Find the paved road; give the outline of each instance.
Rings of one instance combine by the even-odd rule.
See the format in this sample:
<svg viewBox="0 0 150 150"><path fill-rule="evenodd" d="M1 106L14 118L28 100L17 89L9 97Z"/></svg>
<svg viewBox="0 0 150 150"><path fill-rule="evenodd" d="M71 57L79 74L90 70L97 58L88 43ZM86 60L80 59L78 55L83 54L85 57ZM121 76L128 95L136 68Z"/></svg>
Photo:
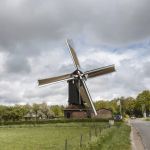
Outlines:
<svg viewBox="0 0 150 150"><path fill-rule="evenodd" d="M150 121L144 121L140 119L133 119L135 120L131 120L132 125L137 129L142 139L144 146L146 150L150 150Z"/></svg>

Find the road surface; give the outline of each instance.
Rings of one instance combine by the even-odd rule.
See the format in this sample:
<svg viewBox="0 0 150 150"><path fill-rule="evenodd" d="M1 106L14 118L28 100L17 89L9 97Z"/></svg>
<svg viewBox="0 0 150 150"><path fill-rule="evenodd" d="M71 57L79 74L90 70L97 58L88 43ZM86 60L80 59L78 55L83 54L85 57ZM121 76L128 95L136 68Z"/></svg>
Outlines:
<svg viewBox="0 0 150 150"><path fill-rule="evenodd" d="M134 126L132 127L135 127L139 133L142 139L143 145L144 143L145 150L150 150L150 121L144 121L141 119L134 119L130 121L132 122L130 123Z"/></svg>

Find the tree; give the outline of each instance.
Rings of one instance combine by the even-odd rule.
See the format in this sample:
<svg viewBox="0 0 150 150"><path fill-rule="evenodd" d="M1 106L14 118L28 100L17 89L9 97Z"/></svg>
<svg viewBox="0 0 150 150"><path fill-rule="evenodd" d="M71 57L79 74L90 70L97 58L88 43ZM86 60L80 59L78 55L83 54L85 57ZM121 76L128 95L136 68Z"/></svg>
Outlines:
<svg viewBox="0 0 150 150"><path fill-rule="evenodd" d="M143 111L146 111L147 114L150 114L150 91L148 90L144 90L143 92L139 93L136 99L136 105L137 109L141 116L143 113Z"/></svg>
<svg viewBox="0 0 150 150"><path fill-rule="evenodd" d="M38 116L38 112L40 109L40 105L35 103L32 105L32 109L35 114L36 119L37 121Z"/></svg>
<svg viewBox="0 0 150 150"><path fill-rule="evenodd" d="M48 119L53 116L54 116L54 114L51 109L47 104L43 102L44 103L40 104L40 109L42 113L46 116L46 119Z"/></svg>
<svg viewBox="0 0 150 150"><path fill-rule="evenodd" d="M125 99L123 103L124 113L130 116L135 115L135 106L136 102L134 98L132 97L129 97L125 98Z"/></svg>
<svg viewBox="0 0 150 150"><path fill-rule="evenodd" d="M7 111L7 106L0 105L0 120L3 121L8 120L7 112L6 109Z"/></svg>
<svg viewBox="0 0 150 150"><path fill-rule="evenodd" d="M63 116L63 107L58 105L53 105L50 107L52 111L54 114L54 116L58 117L59 116Z"/></svg>

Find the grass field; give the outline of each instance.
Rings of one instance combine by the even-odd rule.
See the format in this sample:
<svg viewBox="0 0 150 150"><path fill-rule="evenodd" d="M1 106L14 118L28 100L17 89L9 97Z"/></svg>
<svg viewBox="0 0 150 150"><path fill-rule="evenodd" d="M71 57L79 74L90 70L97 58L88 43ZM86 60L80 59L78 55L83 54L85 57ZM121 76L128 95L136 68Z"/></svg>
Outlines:
<svg viewBox="0 0 150 150"><path fill-rule="evenodd" d="M131 150L130 134L131 128L128 126L124 124L121 124L121 125L117 127L115 126L102 131L102 132L99 136L99 137L94 140L93 141L86 149L87 150Z"/></svg>
<svg viewBox="0 0 150 150"><path fill-rule="evenodd" d="M91 149L95 150L100 148L101 146L101 149L109 149L109 150L112 145L112 144L117 146L120 141L120 138L123 138L124 141L121 143L119 147L123 145L125 149L122 148L121 150L127 150L130 148L130 141L128 135L130 131L129 127L122 125L118 128L119 127L113 127L104 129L105 126L106 128L106 123L100 123L96 122L98 123L62 123L52 124L33 126L29 125L21 126L15 125L17 126L4 126L0 128L0 149L5 150L61 150L65 149L65 141L67 138L67 149L70 150L87 149ZM79 147L81 140L82 142L82 146L81 148ZM82 135L82 141L81 139L81 134ZM116 137L119 136L118 138Z"/></svg>

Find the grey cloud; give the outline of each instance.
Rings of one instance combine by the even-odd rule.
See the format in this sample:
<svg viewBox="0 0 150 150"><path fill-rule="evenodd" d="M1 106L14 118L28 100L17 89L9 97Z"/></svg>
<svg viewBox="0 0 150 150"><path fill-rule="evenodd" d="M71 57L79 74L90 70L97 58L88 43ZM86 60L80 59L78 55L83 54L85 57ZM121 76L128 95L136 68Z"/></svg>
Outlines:
<svg viewBox="0 0 150 150"><path fill-rule="evenodd" d="M13 55L9 54L5 63L5 66L7 73L21 74L20 73L22 74L25 73L30 73L31 69L28 61L24 56L20 55Z"/></svg>
<svg viewBox="0 0 150 150"><path fill-rule="evenodd" d="M0 61L0 68L3 68L0 77L0 89L2 94L0 98L2 102L10 103L27 102L39 102L44 100L48 101L54 99L52 103L57 102L59 103L66 102L67 92L66 87L62 84L41 89L37 89L37 85L36 82L38 78L42 78L59 75L71 72L74 70L73 64L66 47L64 45L64 40L71 37L77 44L77 52L82 67L85 71L91 69L115 63L118 69L116 73L98 78L89 80L87 83L91 90L91 94L95 97L99 96L108 98L112 98L113 94L117 96L124 95L133 95L139 91L149 87L148 83L149 79L149 45L147 42L143 47L145 48L128 48L123 45L144 40L150 37L150 32L149 28L150 22L150 17L149 13L150 1L146 0L139 1L135 0L126 0L122 1L114 0L110 1L106 0L92 0L94 1L86 0L81 1L79 0L73 1L65 0L61 1L57 0L48 1L36 0L23 0L15 1L8 0L4 1L0 1L0 56L3 52L10 57ZM121 46L124 48L112 50L110 45ZM3 81L8 81L4 88ZM102 55L101 57L99 51L103 51ZM99 47L104 44L105 47ZM87 45L85 48L82 44ZM5 93L6 91L10 94Z"/></svg>
<svg viewBox="0 0 150 150"><path fill-rule="evenodd" d="M147 55L149 50L145 50L148 52L143 54L146 54L141 56L141 53L140 53L137 48L137 51L134 51L134 56L133 54L131 58L127 53L127 51L123 53L127 54L126 55L126 57L119 61L118 66L116 63L116 67L117 71L111 74L91 79L88 80L87 83L90 90L93 98L102 99L111 99L120 96L133 96L135 97L137 93L145 89L149 89L150 88L149 83L150 79L149 76L149 72L148 68L149 64L149 55ZM118 56L118 60L120 55L120 53ZM131 54L131 49L129 54Z"/></svg>
<svg viewBox="0 0 150 150"><path fill-rule="evenodd" d="M92 42L96 41L99 43L106 42L104 43L115 44L126 43L143 39L148 38L150 34L149 30L150 20L149 10L150 2L149 0L137 1L136 0L130 1L129 0L123 1L118 1L114 0L110 2L102 0L98 1L97 0L91 1L71 1L67 0L61 1L57 0L53 1L44 1L26 0L28 1L23 1L18 5L13 5L11 1L7 3L1 1L1 10L0 17L1 21L0 26L0 41L2 45L14 44L19 41L21 42L32 41L43 41L47 40L52 41L65 39L67 36L71 36L73 38L77 38L82 35L89 38Z"/></svg>
<svg viewBox="0 0 150 150"><path fill-rule="evenodd" d="M2 104L7 105L5 104L9 105L16 104L20 102L20 100L13 99L11 98L7 98L4 96L5 97L1 96L0 97L0 104Z"/></svg>
<svg viewBox="0 0 150 150"><path fill-rule="evenodd" d="M62 75L62 73L66 74L67 73L71 73L75 70L74 65L75 64L71 63L69 64L64 64L59 67L58 70L59 76L61 72Z"/></svg>
<svg viewBox="0 0 150 150"><path fill-rule="evenodd" d="M84 71L92 70L95 69L106 66L107 65L102 62L97 61L93 59L86 59L86 60L82 62L82 67Z"/></svg>
<svg viewBox="0 0 150 150"><path fill-rule="evenodd" d="M150 61L145 62L143 65L142 65L140 69L142 70L142 74L147 76L148 79L150 76L150 68L149 70L150 65Z"/></svg>
<svg viewBox="0 0 150 150"><path fill-rule="evenodd" d="M95 78L87 80L87 84L91 92L93 99L94 100L102 98L109 99L120 96L135 96L139 92L147 87L149 87L148 82L145 82L149 79L149 75L146 68L149 64L149 60L148 49L140 58L139 55L141 54L138 50L133 52L135 53L131 55L132 50L128 50L123 53L117 52L114 57L110 51L109 55L113 57L110 59L117 59L116 62L118 61L117 66L117 72L100 77ZM11 99L15 103L15 99L20 100L17 103L25 102L30 103L36 102L39 103L44 101L53 104L67 104L67 83L63 82L58 84L50 85L46 87L38 88L36 82L38 76L39 78L42 71L44 76L46 74L52 76L58 75L58 73L64 73L71 70L71 61L67 63L63 62L61 66L58 67L56 63L54 72L53 68L51 73L51 66L42 70L43 67L47 64L56 62L59 64L56 59L52 60L49 62L48 58L52 53L50 52L49 54L45 55L44 59L33 59L32 65L32 72L16 81L17 76L14 77L14 80L11 80L8 78L7 84L1 84L0 88L2 93L6 93L4 92L8 90L9 96L3 94L7 100ZM86 63L84 67L88 69L90 68L92 69L96 67L95 64L101 64L103 67L103 60L99 59L95 60L95 58L91 59L92 57L90 56L85 59L81 60L81 61ZM90 54L98 57L101 53L96 52L92 54ZM62 55L63 56L63 60L67 58ZM108 55L107 51L104 55ZM39 65L36 66L38 60ZM144 71L143 66L145 66L145 70ZM103 59L107 60L107 57ZM13 85L13 88L10 86ZM88 61L90 57L90 61ZM104 56L103 52L102 53Z"/></svg>

